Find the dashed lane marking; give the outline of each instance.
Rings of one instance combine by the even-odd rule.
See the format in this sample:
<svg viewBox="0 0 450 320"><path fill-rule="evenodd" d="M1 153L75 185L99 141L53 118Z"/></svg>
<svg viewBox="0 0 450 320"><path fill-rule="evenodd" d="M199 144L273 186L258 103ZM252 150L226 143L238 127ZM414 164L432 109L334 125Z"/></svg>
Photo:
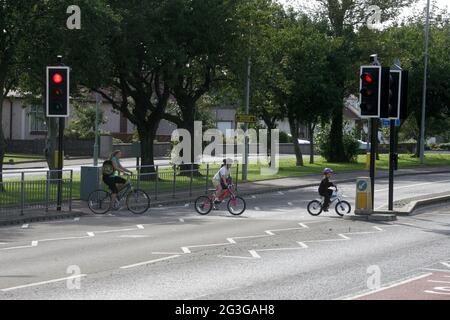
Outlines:
<svg viewBox="0 0 450 320"><path fill-rule="evenodd" d="M159 262L168 260L180 257L180 255L171 255L173 256L163 257L165 258L156 259L139 263L134 264L120 267L120 269L128 269L141 266L152 264Z"/></svg>
<svg viewBox="0 0 450 320"><path fill-rule="evenodd" d="M29 228L29 224L23 224L21 228L24 229L28 229Z"/></svg>

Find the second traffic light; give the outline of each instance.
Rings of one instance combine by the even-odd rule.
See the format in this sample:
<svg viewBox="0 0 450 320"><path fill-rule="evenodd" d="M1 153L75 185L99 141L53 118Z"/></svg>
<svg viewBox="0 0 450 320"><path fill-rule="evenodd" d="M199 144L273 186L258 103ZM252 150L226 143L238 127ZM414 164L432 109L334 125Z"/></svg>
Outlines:
<svg viewBox="0 0 450 320"><path fill-rule="evenodd" d="M69 117L69 99L70 77L70 71L69 67L63 67L59 66L57 67L47 67L46 86L46 113L47 117Z"/></svg>
<svg viewBox="0 0 450 320"><path fill-rule="evenodd" d="M388 82L387 90L388 100L383 102L381 106L380 113L380 118L389 119L401 119L403 120L407 118L407 99L408 77L408 72L399 70L391 70Z"/></svg>
<svg viewBox="0 0 450 320"><path fill-rule="evenodd" d="M361 118L380 118L380 110L382 105L387 104L389 97L386 89L389 79L389 68L385 68L380 66L371 65L369 66L362 66L360 74L360 100Z"/></svg>

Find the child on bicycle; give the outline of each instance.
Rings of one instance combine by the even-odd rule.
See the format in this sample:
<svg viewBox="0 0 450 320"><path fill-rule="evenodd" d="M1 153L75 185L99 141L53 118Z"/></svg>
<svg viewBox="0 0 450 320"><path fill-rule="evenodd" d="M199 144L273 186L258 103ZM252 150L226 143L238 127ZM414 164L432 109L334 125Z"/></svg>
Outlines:
<svg viewBox="0 0 450 320"><path fill-rule="evenodd" d="M214 176L212 180L213 184L216 189L215 198L215 202L219 201L221 200L219 200L224 190L228 189L228 186L230 181L229 179L231 171L232 163L232 159L225 159L227 160L223 160L223 164L219 170Z"/></svg>
<svg viewBox="0 0 450 320"><path fill-rule="evenodd" d="M332 169L328 168L325 168L323 172L324 177L321 182L318 190L319 194L325 198L324 204L323 207L324 212L328 212L331 199L332 195L333 195L333 191L328 188L333 187L337 188L336 187L330 180L331 177L333 173L334 173Z"/></svg>

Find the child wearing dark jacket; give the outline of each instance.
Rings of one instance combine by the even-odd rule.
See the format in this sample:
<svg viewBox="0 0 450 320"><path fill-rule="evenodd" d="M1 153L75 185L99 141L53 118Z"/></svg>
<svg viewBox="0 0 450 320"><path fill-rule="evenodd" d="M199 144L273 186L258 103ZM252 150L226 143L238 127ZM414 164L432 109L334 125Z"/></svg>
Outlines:
<svg viewBox="0 0 450 320"><path fill-rule="evenodd" d="M328 188L332 187L336 187L335 186L330 180L333 170L326 168L323 173L324 177L321 182L319 188L319 194L325 198L323 209L326 213L328 211L331 197L333 193L334 192Z"/></svg>

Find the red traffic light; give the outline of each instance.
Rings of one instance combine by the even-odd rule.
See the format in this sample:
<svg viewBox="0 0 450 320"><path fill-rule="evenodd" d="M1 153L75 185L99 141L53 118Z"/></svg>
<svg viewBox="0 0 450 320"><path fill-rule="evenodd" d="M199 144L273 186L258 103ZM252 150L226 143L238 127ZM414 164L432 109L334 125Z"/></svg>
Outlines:
<svg viewBox="0 0 450 320"><path fill-rule="evenodd" d="M61 84L63 82L63 78L61 74L57 73L55 73L52 78L53 83L57 84Z"/></svg>
<svg viewBox="0 0 450 320"><path fill-rule="evenodd" d="M372 84L374 83L374 79L373 76L368 73L364 73L361 77L361 78L364 82L368 84Z"/></svg>

